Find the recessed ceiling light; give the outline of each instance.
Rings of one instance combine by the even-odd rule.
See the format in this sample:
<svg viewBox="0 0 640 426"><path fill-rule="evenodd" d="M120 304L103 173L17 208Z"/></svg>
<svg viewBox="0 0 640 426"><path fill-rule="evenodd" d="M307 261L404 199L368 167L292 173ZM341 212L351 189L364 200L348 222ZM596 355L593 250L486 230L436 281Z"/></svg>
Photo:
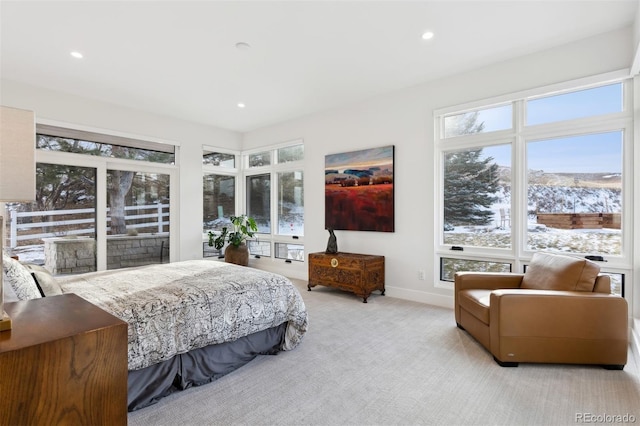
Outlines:
<svg viewBox="0 0 640 426"><path fill-rule="evenodd" d="M237 105L238 108L245 108L246 105L244 103L240 102Z"/></svg>
<svg viewBox="0 0 640 426"><path fill-rule="evenodd" d="M430 31L429 31L422 33L422 39L427 40L429 40L433 38L434 37L434 33Z"/></svg>
<svg viewBox="0 0 640 426"><path fill-rule="evenodd" d="M244 42L239 42L235 44L235 47L239 50L249 50L251 47L248 43Z"/></svg>
<svg viewBox="0 0 640 426"><path fill-rule="evenodd" d="M83 58L83 54L77 51L73 51L69 53L71 56L78 59L82 59Z"/></svg>

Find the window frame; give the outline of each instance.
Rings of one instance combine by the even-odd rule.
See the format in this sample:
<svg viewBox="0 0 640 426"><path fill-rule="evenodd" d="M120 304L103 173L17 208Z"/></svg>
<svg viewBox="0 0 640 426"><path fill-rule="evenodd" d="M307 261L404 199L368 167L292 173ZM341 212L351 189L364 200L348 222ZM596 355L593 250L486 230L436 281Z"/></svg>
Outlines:
<svg viewBox="0 0 640 426"><path fill-rule="evenodd" d="M39 149L35 150L35 163L43 163L96 168L96 271L107 270L107 170L119 170L148 173L157 173L168 174L170 179L170 198L169 223L178 224L179 206L178 179L180 152L180 143L153 138L114 132L108 130L57 122L53 120L39 119L36 124L37 129L45 129L44 134L50 134L55 129L60 129L61 134L54 136L65 137L72 134L78 136L82 139L91 139L97 135L104 137L100 142L109 143L119 141L121 145L128 142L138 141L139 145L134 147L143 149L165 145L167 149L173 150L175 157L174 164L159 163L136 160L87 155L60 151L52 151ZM179 255L179 232L178 225L169 227L170 248L169 259L177 259Z"/></svg>
<svg viewBox="0 0 640 426"><path fill-rule="evenodd" d="M527 200L526 145L530 141L623 130L622 171L622 190L623 194L622 217L622 242L620 255L605 255L606 263L601 263L601 271L622 274L628 283L633 269L631 260L634 233L633 224L633 172L633 82L626 73L620 71L506 95L486 100L441 109L434 111L434 180L437 184L435 191L437 201L434 205L435 259L434 277L435 287L453 289L453 283L439 280L442 275L440 270L441 258L454 258L510 263L514 271L524 270L524 265L528 263L534 251L527 249L527 211L526 204ZM463 251L454 251L443 243L444 204L444 152L493 145L512 143L511 156L511 248L463 247ZM608 85L621 82L623 93L623 107L621 112L535 125L525 125L527 100ZM513 102L513 129L444 138L444 117L506 104Z"/></svg>
<svg viewBox="0 0 640 426"><path fill-rule="evenodd" d="M276 244L292 244L304 246L304 235L282 235L278 233L278 201L279 173L301 171L304 187L304 158L300 160L278 163L278 150L282 148L286 148L298 145L304 145L304 141L301 139L294 140L269 146L265 146L241 152L243 165L242 176L243 187L242 202L246 209L247 202L246 179L251 176L269 174L271 182L270 186L271 190L270 192L271 208L270 214L271 222L271 231L269 234L263 233L257 234L258 239L262 241L269 241L271 247L269 259L273 261L283 262L291 264L306 263L306 260L301 261L285 259L276 257ZM271 165L249 167L249 156L256 153L268 152L271 152ZM258 261L263 261L267 256L260 256Z"/></svg>
<svg viewBox="0 0 640 426"><path fill-rule="evenodd" d="M232 155L235 157L234 161L235 167L216 166L216 165L202 163L202 176L201 183L204 184L204 179L205 175L213 175L230 176L235 178L234 198L234 215L237 215L241 210L242 206L241 195L242 195L241 186L244 186L238 181L241 177L241 153L240 151L214 147L209 145L202 145L202 149L203 157L206 152L217 152ZM203 208L202 221L202 230L203 228L202 239L203 243L208 243L208 231L214 231L212 230L205 230L204 223L204 210ZM200 196L204 196L203 192ZM203 248L203 256L205 251ZM204 191L204 186L201 190Z"/></svg>
<svg viewBox="0 0 640 426"><path fill-rule="evenodd" d="M232 176L236 177L236 187L235 214L246 213L247 209L247 190L246 183L248 177L268 174L270 179L270 191L269 198L271 205L270 213L271 229L269 233L256 233L256 239L261 243L268 243L270 255L250 254L252 261L267 267L269 263L280 262L292 265L296 265L300 268L305 264L306 260L301 261L281 258L276 257L276 244L291 244L304 246L304 235L278 235L278 201L279 173L301 171L304 187L304 159L279 163L277 154L279 149L292 147L298 145L304 146L304 139L296 139L290 141L243 151L238 151L218 148L208 145L203 145L203 152L212 151L236 155L236 168L232 168L203 164L203 175L212 174ZM270 152L271 164L260 166L249 166L249 158L252 154ZM208 233L203 232L203 245L208 243Z"/></svg>

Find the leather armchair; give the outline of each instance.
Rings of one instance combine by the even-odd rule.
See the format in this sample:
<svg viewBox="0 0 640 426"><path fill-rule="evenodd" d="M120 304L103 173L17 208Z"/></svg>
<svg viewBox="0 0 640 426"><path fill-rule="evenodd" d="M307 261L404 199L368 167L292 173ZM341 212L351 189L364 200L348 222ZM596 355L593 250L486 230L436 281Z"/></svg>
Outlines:
<svg viewBox="0 0 640 426"><path fill-rule="evenodd" d="M583 364L597 364L609 369L622 370L627 361L628 339L628 309L626 299L610 293L610 277L599 273L599 265L585 259L548 253L535 253L525 274L500 273L459 272L455 274L455 318L458 327L465 330L489 351L500 366L517 366L519 362Z"/></svg>

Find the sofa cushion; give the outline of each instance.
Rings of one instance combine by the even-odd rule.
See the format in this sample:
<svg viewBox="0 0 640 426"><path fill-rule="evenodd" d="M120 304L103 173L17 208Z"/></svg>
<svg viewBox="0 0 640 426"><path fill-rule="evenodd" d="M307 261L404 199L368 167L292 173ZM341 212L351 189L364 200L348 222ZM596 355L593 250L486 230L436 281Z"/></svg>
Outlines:
<svg viewBox="0 0 640 426"><path fill-rule="evenodd" d="M533 255L531 262L527 268L522 281L521 288L528 289L575 291L583 291L592 292L594 287L596 278L600 270L599 265L586 259L564 255L538 252Z"/></svg>
<svg viewBox="0 0 640 426"><path fill-rule="evenodd" d="M489 325L489 313L490 295L492 290L484 289L469 289L465 290L461 290L458 294L459 302L460 307L472 315L485 324Z"/></svg>

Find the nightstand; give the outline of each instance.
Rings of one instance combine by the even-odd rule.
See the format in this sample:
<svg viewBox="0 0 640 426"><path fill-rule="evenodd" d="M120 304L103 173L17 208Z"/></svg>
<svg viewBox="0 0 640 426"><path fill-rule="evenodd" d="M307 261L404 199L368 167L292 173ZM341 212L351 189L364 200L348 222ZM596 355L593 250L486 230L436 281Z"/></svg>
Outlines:
<svg viewBox="0 0 640 426"><path fill-rule="evenodd" d="M34 300L6 303L5 309L12 319L12 330L0 332L0 425L30 424L122 425L127 425L127 323L104 311L74 294L66 294Z"/></svg>

